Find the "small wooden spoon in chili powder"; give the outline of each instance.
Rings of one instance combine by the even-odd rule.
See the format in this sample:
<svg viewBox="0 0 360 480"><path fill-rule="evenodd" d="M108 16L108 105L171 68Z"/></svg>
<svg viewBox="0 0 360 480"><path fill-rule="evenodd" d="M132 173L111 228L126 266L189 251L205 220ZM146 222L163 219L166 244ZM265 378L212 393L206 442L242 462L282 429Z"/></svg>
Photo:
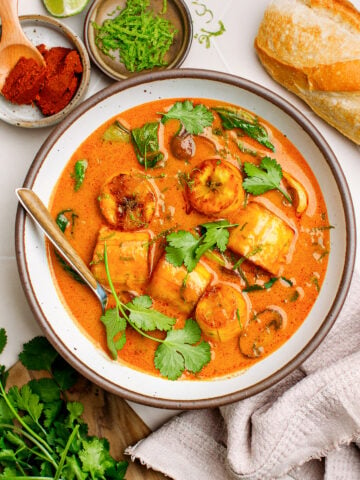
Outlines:
<svg viewBox="0 0 360 480"><path fill-rule="evenodd" d="M38 45L38 49L44 58L46 65L45 67L40 66L32 59L23 57L19 60L6 79L4 86L1 92L8 101L18 104L36 104L45 116L49 116L57 113L66 107L73 97L79 85L83 69L80 57L77 51L69 48L61 47L53 47L48 50L44 45Z"/></svg>

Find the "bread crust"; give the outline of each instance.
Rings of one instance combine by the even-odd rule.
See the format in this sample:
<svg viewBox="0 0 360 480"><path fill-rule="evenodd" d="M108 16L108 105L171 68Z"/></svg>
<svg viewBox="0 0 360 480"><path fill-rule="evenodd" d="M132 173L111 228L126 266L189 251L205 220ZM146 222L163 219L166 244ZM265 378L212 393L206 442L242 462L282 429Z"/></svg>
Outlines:
<svg viewBox="0 0 360 480"><path fill-rule="evenodd" d="M254 43L259 59L269 74L282 85L300 97L321 117L354 142L360 145L360 14L352 4L346 0L273 0L265 12Z"/></svg>

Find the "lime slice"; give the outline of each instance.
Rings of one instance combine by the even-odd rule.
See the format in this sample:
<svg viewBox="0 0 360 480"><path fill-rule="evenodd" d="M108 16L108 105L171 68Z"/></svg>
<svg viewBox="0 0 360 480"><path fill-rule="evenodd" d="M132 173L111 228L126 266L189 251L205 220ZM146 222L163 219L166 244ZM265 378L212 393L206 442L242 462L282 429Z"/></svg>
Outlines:
<svg viewBox="0 0 360 480"><path fill-rule="evenodd" d="M90 0L43 0L44 5L50 14L56 17L67 17L75 15L81 12L85 8L89 1Z"/></svg>

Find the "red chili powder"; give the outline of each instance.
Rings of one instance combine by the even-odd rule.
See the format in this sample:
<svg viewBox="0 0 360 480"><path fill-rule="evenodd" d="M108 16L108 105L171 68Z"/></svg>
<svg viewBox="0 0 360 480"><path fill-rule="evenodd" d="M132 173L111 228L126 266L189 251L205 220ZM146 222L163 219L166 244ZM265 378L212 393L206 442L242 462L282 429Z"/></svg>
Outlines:
<svg viewBox="0 0 360 480"><path fill-rule="evenodd" d="M77 51L69 48L61 47L54 47L48 50L44 45L38 45L38 49L44 57L46 64L43 68L32 59L21 58L9 74L2 89L2 93L6 99L13 103L22 104L28 104L35 103L40 109L45 116L52 115L62 110L72 99L78 87L83 69L80 57Z"/></svg>

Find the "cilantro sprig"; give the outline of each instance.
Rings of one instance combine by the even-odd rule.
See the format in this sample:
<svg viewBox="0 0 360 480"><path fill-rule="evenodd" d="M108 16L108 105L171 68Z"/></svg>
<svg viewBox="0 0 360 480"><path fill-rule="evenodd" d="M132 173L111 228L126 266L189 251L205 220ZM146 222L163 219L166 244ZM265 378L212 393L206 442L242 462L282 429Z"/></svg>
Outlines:
<svg viewBox="0 0 360 480"><path fill-rule="evenodd" d="M215 247L222 253L226 250L229 237L229 228L237 226L237 224L231 224L226 220L219 220L219 221L202 224L201 228L206 232L198 238L189 231L180 230L167 235L166 260L175 266L180 266L184 264L188 272L193 271L203 254Z"/></svg>
<svg viewBox="0 0 360 480"><path fill-rule="evenodd" d="M108 347L114 359L118 358L117 353L126 343L125 331L128 324L141 335L160 344L155 353L154 364L163 376L171 380L175 380L181 376L185 369L193 373L199 372L211 359L209 342L203 341L199 343L201 336L201 329L194 320L188 318L183 329L173 329L176 320L152 308L152 299L146 295L135 297L131 302L124 304L117 294L111 278L106 247L105 243L104 252L104 262L109 285L116 304L115 308L107 310L101 319L106 328L107 340ZM168 332L164 340L151 336L146 332L157 330Z"/></svg>
<svg viewBox="0 0 360 480"><path fill-rule="evenodd" d="M162 123L166 123L170 119L175 119L179 120L183 127L188 133L196 135L203 132L204 128L212 125L214 117L211 111L206 108L202 103L195 106L193 104L190 100L186 100L183 102L176 102L167 113L163 114L161 121Z"/></svg>
<svg viewBox="0 0 360 480"><path fill-rule="evenodd" d="M292 203L292 199L286 191L281 188L280 183L283 176L282 169L275 159L268 157L264 157L261 161L260 165L258 166L249 162L245 162L243 167L247 177L243 182L243 188L249 193L255 195L259 195L271 190L275 189L282 193L289 202Z"/></svg>
<svg viewBox="0 0 360 480"><path fill-rule="evenodd" d="M13 479L36 479L45 478L53 480L70 480L123 479L127 468L127 462L118 462L109 454L109 444L106 439L88 435L88 428L82 418L84 408L81 402L68 401L66 391L76 383L78 377L76 372L62 359L44 337L36 337L25 345L19 357L23 365L30 370L42 370L47 372L49 377L32 380L20 388L16 386L6 390L5 366L0 366L0 435L0 478ZM0 328L0 354L6 342L6 331Z"/></svg>

